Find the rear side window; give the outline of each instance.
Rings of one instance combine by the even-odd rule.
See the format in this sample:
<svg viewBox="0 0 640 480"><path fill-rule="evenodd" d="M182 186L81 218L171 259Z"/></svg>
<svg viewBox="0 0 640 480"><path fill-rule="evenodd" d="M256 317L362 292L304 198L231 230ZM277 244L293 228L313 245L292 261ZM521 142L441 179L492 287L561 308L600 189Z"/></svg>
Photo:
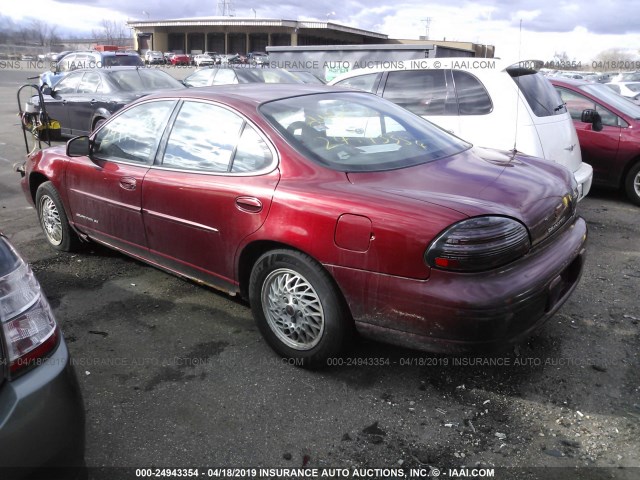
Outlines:
<svg viewBox="0 0 640 480"><path fill-rule="evenodd" d="M488 114L493 110L492 102L484 86L476 77L469 73L457 70L453 70L453 76L458 103L459 115L483 115Z"/></svg>
<svg viewBox="0 0 640 480"><path fill-rule="evenodd" d="M563 114L567 111L559 95L549 81L545 79L542 75L527 69L509 68L508 72L524 96L533 113L538 117L545 117Z"/></svg>
<svg viewBox="0 0 640 480"><path fill-rule="evenodd" d="M418 115L446 115L446 105L453 100L449 94L445 79L445 70L410 70L389 72L384 90L383 97L401 106Z"/></svg>
<svg viewBox="0 0 640 480"><path fill-rule="evenodd" d="M187 101L183 105L177 117L167 142L162 163L164 167L201 172L223 173L228 172L243 174L256 172L264 169L272 163L273 156L268 146L255 129L235 113L219 106L197 101Z"/></svg>
<svg viewBox="0 0 640 480"><path fill-rule="evenodd" d="M372 73L370 74L361 75L345 79L336 83L336 85L367 91L371 93L375 93L382 73Z"/></svg>

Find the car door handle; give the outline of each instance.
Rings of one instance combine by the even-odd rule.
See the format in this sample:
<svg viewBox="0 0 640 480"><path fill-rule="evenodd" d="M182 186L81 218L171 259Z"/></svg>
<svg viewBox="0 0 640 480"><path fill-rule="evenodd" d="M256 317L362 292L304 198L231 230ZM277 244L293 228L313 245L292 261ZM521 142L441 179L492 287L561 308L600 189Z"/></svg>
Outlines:
<svg viewBox="0 0 640 480"><path fill-rule="evenodd" d="M236 205L240 210L245 211L249 213L257 213L261 211L263 207L262 202L258 198L245 196L241 196L236 198Z"/></svg>
<svg viewBox="0 0 640 480"><path fill-rule="evenodd" d="M98 101L95 99L91 99L90 102L92 104L96 103Z"/></svg>
<svg viewBox="0 0 640 480"><path fill-rule="evenodd" d="M127 190L131 191L135 190L137 186L137 182L135 178L131 177L121 177L119 181L119 186L124 189Z"/></svg>

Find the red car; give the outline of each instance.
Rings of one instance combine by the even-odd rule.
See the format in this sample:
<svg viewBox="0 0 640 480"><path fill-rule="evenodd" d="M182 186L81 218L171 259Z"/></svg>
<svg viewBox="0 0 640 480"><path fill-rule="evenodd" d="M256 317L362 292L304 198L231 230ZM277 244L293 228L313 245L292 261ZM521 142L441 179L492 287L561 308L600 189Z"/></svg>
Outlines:
<svg viewBox="0 0 640 480"><path fill-rule="evenodd" d="M640 107L613 91L607 85L573 80L550 78L551 83L556 87L573 119L578 136L584 161L592 165L594 172L594 184L603 186L623 189L633 203L640 205Z"/></svg>
<svg viewBox="0 0 640 480"><path fill-rule="evenodd" d="M186 54L173 54L170 58L169 60L172 65L190 65L191 61L191 58Z"/></svg>
<svg viewBox="0 0 640 480"><path fill-rule="evenodd" d="M60 250L71 250L90 238L168 271L247 298L262 334L278 354L312 365L322 364L342 350L354 328L366 336L434 351L459 351L501 347L523 339L553 314L576 287L582 271L587 228L576 212L577 186L570 171L547 161L511 153L477 149L389 101L368 93L305 84L250 84L193 89L144 97L113 116L94 133L39 152L27 158L22 185L29 201L35 205L48 242Z"/></svg>

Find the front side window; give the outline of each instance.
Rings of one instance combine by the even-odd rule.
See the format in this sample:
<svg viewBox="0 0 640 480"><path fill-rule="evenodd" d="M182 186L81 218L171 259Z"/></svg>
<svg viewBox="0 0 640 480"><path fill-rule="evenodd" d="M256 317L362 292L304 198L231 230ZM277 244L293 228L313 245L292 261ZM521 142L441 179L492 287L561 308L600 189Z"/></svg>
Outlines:
<svg viewBox="0 0 640 480"><path fill-rule="evenodd" d="M66 56L65 55L64 59L58 62L57 69L58 72L66 72L71 70L70 67L77 55L75 54L70 54Z"/></svg>
<svg viewBox="0 0 640 480"><path fill-rule="evenodd" d="M418 115L445 115L449 92L445 79L445 71L441 69L434 70L410 70L389 72L385 86L383 97L401 106Z"/></svg>
<svg viewBox="0 0 640 480"><path fill-rule="evenodd" d="M618 116L598 103L583 95L579 94L567 89L558 87L557 90L565 103L567 109L571 115L572 119L580 121L582 116L582 112L586 109L595 109L600 115L603 125L612 126L619 126Z"/></svg>
<svg viewBox="0 0 640 480"><path fill-rule="evenodd" d="M238 82L235 72L231 69L220 69L215 76L213 81L213 85L237 84Z"/></svg>
<svg viewBox="0 0 640 480"><path fill-rule="evenodd" d="M459 115L483 115L491 113L493 108L491 99L488 94L483 84L473 75L467 72L457 70L453 70L453 76L456 94L458 99L458 107Z"/></svg>
<svg viewBox="0 0 640 480"><path fill-rule="evenodd" d="M75 93L82 77L83 73L70 73L57 83L54 89L56 94L71 94Z"/></svg>
<svg viewBox="0 0 640 480"><path fill-rule="evenodd" d="M93 156L102 159L142 164L151 163L157 149L158 144L176 102L171 100L144 103L127 110L113 119L99 130L93 140Z"/></svg>
<svg viewBox="0 0 640 480"><path fill-rule="evenodd" d="M212 80L217 71L218 70L212 69L207 69L194 72L193 74L186 78L184 82L186 86L193 87L199 87L211 85Z"/></svg>
<svg viewBox="0 0 640 480"><path fill-rule="evenodd" d="M467 150L470 145L396 105L383 101L371 94L354 92L334 92L293 97L264 103L259 110L275 128L302 154L311 160L334 170L357 172L391 170L430 162Z"/></svg>
<svg viewBox="0 0 640 480"><path fill-rule="evenodd" d="M101 84L101 79L100 75L96 72L86 72L82 78L77 91L79 93L94 93L98 92Z"/></svg>
<svg viewBox="0 0 640 480"><path fill-rule="evenodd" d="M181 83L163 71L144 69L134 69L130 70L125 70L109 72L109 76L112 82L116 84L119 90L128 92L174 88L179 88L183 86Z"/></svg>

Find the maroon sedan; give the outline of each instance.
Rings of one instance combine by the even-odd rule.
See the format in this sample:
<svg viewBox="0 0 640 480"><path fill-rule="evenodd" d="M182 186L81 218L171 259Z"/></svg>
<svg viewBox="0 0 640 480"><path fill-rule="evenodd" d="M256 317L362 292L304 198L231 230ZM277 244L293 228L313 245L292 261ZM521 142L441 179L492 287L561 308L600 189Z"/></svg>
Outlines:
<svg viewBox="0 0 640 480"><path fill-rule="evenodd" d="M48 242L56 248L69 251L86 239L105 244L163 269L249 299L258 326L269 344L280 354L315 366L340 353L353 330L388 342L445 352L501 347L523 339L550 317L574 290L581 274L587 230L585 222L576 213L577 188L570 171L550 162L505 152L477 149L405 110L372 94L319 86L252 84L198 89L149 96L121 110L90 136L71 139L66 146L46 149L27 158L22 185L29 200L35 205Z"/></svg>
<svg viewBox="0 0 640 480"><path fill-rule="evenodd" d="M623 189L633 203L640 205L640 107L613 91L607 85L572 80L551 78L551 83L556 87L573 119L579 140L584 162L591 164L594 170L594 184L603 186Z"/></svg>

